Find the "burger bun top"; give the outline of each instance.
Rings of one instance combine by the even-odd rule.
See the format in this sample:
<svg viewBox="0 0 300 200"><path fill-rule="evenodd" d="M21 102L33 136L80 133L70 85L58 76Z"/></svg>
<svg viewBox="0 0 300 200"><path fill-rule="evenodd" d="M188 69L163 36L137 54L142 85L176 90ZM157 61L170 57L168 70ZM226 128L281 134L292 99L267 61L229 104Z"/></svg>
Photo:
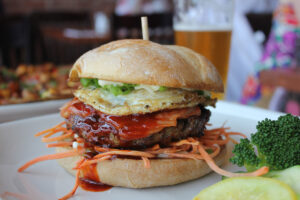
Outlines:
<svg viewBox="0 0 300 200"><path fill-rule="evenodd" d="M171 45L161 45L150 41L137 39L126 39L111 42L89 51L82 55L75 63L70 72L69 81L77 81L81 78L96 78L101 80L126 83L163 86L177 88L186 88L198 90L204 90L218 92L223 92L223 85L221 77L212 63L203 56L190 49L181 46Z"/></svg>

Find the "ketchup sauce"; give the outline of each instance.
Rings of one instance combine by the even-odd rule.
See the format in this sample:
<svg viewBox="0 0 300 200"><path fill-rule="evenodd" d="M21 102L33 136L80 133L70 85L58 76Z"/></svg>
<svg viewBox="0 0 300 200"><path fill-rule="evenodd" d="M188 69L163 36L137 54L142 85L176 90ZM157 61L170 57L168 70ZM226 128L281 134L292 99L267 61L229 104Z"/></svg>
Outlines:
<svg viewBox="0 0 300 200"><path fill-rule="evenodd" d="M79 126L88 132L91 132L96 135L113 134L118 135L123 140L129 141L138 139L146 137L165 128L165 127L176 126L177 120L179 118L184 118L188 117L192 115L200 115L201 111L199 107L176 109L144 114L135 114L123 116L109 115L95 109L91 106L77 100L73 100L73 103L70 104L66 112L69 113L80 116L83 119L77 122Z"/></svg>
<svg viewBox="0 0 300 200"><path fill-rule="evenodd" d="M83 189L87 191L96 192L101 192L106 191L112 188L112 186L107 185L100 182L89 181L91 180L81 178L80 180L79 178L79 186Z"/></svg>
<svg viewBox="0 0 300 200"><path fill-rule="evenodd" d="M79 179L79 186L83 189L89 191L95 192L99 192L108 190L113 187L102 183L101 182L97 172L97 166L96 164L92 164L90 165L89 165L82 167L81 172L83 173L83 177Z"/></svg>
<svg viewBox="0 0 300 200"><path fill-rule="evenodd" d="M159 124L159 120L155 117L158 113L142 114L136 114L124 116L119 116L107 115L103 113L99 116L107 122L114 125L114 126L118 131L121 138L125 140L133 140L146 137L152 133L157 132L163 129L165 127L161 124Z"/></svg>

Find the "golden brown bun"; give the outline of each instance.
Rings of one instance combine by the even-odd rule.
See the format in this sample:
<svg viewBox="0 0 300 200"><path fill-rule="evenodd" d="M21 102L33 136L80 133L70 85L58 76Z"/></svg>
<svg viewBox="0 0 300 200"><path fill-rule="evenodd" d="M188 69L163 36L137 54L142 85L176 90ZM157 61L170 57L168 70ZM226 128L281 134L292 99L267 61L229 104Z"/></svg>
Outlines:
<svg viewBox="0 0 300 200"><path fill-rule="evenodd" d="M187 48L174 45L161 45L147 40L131 39L121 40L108 43L85 53L76 61L71 70L69 77L70 81L78 81L79 78L96 78L102 80L118 82L151 85L155 85L178 88L187 88L212 91L219 92L223 92L223 84L220 76L215 67L203 56Z"/></svg>
<svg viewBox="0 0 300 200"><path fill-rule="evenodd" d="M130 188L144 188L151 187L172 185L196 179L208 174L211 170L203 160L183 159L158 159L150 160L151 165L151 169L144 168L144 164L142 160L128 159L115 159L111 160L107 160L97 163L97 167L98 175L102 183L104 183L113 186L118 186ZM73 175L75 175L76 171L72 169L80 158L79 156L75 157L71 157L58 160L59 164L63 166L67 171ZM220 154L214 158L215 162L220 166L225 162L226 148L222 148ZM58 147L56 152L63 152L71 149L69 148Z"/></svg>

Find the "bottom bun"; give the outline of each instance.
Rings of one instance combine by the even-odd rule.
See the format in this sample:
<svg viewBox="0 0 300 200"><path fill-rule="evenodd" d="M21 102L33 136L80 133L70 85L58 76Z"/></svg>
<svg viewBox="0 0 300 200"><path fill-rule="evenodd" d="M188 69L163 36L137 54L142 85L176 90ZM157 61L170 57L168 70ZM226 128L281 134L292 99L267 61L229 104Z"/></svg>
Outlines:
<svg viewBox="0 0 300 200"><path fill-rule="evenodd" d="M144 188L151 187L172 185L196 179L208 174L211 170L204 160L182 159L150 159L151 166L149 169L144 167L144 160L123 158L117 158L115 159L101 161L97 163L97 173L102 183L113 186L118 186L130 188ZM73 175L75 175L76 171L72 169L82 157L77 156L75 157L71 157L58 160L59 164L64 167L67 171ZM226 155L226 148L224 147L214 159L217 165L221 165L224 163ZM64 152L70 150L70 148L57 147L56 152Z"/></svg>

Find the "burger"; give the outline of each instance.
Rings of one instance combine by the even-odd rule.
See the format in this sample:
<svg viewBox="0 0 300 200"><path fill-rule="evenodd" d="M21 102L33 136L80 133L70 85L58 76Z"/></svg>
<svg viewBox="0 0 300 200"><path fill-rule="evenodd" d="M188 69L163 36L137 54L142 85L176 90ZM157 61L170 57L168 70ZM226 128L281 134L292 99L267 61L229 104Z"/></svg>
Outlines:
<svg viewBox="0 0 300 200"><path fill-rule="evenodd" d="M131 188L143 188L172 185L199 178L211 171L211 161L220 166L224 161L226 146L224 140L220 134L206 130L211 113L206 107L215 105L217 99L211 98L211 92L223 92L223 83L215 67L203 56L187 48L174 45L161 45L147 40L127 39L108 43L85 53L74 64L69 75L69 81L82 83L80 87L74 91L75 98L61 108L61 115L66 121L51 129L41 132L36 135L48 134L43 137L43 142L58 142L47 145L50 147L56 147L57 154L50 159L59 158L58 162L68 171L76 176L77 184L71 195L75 192L79 182L83 188L84 183L101 184ZM18 169L22 171L30 165L42 159L38 159ZM62 136L49 137L60 131Z"/></svg>

